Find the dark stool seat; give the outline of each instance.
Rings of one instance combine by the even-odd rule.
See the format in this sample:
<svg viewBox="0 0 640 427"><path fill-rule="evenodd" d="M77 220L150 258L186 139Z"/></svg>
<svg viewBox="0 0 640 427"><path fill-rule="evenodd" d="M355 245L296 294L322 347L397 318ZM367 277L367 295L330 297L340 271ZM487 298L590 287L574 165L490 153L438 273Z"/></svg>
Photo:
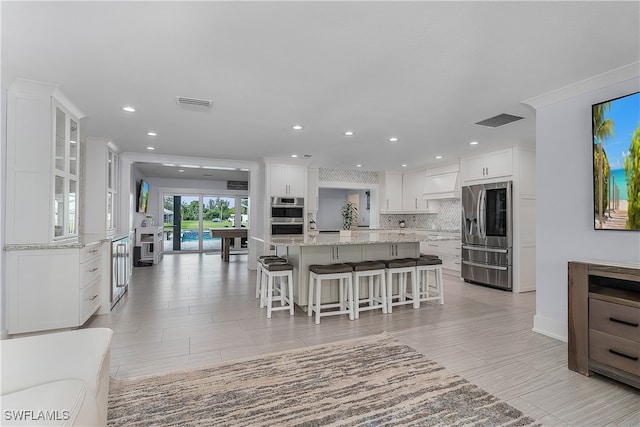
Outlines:
<svg viewBox="0 0 640 427"><path fill-rule="evenodd" d="M382 261L387 269L393 269L402 268L415 267L416 263L415 259L409 258L407 259L400 259L386 260Z"/></svg>
<svg viewBox="0 0 640 427"><path fill-rule="evenodd" d="M352 272L353 268L348 264L340 264L318 265L314 264L309 266L309 270L314 273L319 275L324 274L329 274L348 273Z"/></svg>
<svg viewBox="0 0 640 427"><path fill-rule="evenodd" d="M269 272L293 270L293 265L285 262L275 262L273 263L265 264L264 268Z"/></svg>
<svg viewBox="0 0 640 427"><path fill-rule="evenodd" d="M442 260L438 258L426 257L422 257L415 259L416 266L429 265L437 265L442 264Z"/></svg>
<svg viewBox="0 0 640 427"><path fill-rule="evenodd" d="M350 262L345 264L352 266L353 271L367 271L378 270L386 268L384 262L378 261L364 261L360 262Z"/></svg>

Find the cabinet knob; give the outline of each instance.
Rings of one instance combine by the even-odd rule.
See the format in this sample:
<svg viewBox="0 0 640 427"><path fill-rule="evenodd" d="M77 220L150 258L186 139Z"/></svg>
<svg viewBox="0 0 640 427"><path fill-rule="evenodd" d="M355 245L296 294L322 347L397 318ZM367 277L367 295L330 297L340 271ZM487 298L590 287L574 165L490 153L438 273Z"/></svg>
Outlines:
<svg viewBox="0 0 640 427"><path fill-rule="evenodd" d="M91 271L91 273L96 271L100 268L97 267L95 267L89 270L90 273Z"/></svg>
<svg viewBox="0 0 640 427"><path fill-rule="evenodd" d="M98 296L99 295L95 295L89 298L90 302L91 301L95 300Z"/></svg>

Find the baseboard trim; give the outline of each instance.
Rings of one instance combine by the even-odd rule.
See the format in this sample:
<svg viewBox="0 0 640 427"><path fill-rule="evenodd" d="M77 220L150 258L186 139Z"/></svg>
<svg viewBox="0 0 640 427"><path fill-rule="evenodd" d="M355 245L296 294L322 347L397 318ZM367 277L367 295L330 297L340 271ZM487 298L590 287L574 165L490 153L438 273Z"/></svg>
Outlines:
<svg viewBox="0 0 640 427"><path fill-rule="evenodd" d="M568 327L567 323L559 322L555 320L544 317L537 314L534 317L534 325L532 330L537 333L562 341L567 342L568 340Z"/></svg>

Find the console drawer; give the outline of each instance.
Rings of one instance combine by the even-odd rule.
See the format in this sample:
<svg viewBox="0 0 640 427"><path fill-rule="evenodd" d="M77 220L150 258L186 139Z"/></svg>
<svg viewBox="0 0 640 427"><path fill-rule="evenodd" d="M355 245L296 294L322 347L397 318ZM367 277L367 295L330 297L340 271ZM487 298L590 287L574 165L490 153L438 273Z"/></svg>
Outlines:
<svg viewBox="0 0 640 427"><path fill-rule="evenodd" d="M589 303L589 328L595 330L610 334L627 339L640 342L640 309L638 308L590 298Z"/></svg>
<svg viewBox="0 0 640 427"><path fill-rule="evenodd" d="M90 261L80 265L80 287L81 289L94 280L99 277L101 272L100 268L101 264L101 259L98 257Z"/></svg>
<svg viewBox="0 0 640 427"><path fill-rule="evenodd" d="M640 377L640 342L630 340L594 330L589 330L589 358L610 366L630 373Z"/></svg>
<svg viewBox="0 0 640 427"><path fill-rule="evenodd" d="M97 242L87 245L80 249L80 263L82 264L95 257L99 257L100 253L100 247L101 249L100 243Z"/></svg>
<svg viewBox="0 0 640 427"><path fill-rule="evenodd" d="M100 288L100 280L98 279L85 288L81 290L80 313L80 324L83 324L97 309L101 305Z"/></svg>

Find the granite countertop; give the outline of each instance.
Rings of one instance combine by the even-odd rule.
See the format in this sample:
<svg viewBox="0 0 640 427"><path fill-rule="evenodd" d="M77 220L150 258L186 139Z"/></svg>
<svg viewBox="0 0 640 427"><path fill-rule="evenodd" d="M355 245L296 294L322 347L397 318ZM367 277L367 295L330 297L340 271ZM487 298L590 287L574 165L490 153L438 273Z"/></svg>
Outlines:
<svg viewBox="0 0 640 427"><path fill-rule="evenodd" d="M268 243L274 246L312 246L335 245L355 245L385 243L415 243L423 241L444 240L459 240L459 236L437 236L426 231L408 231L406 229L400 232L395 230L359 231L352 231L351 236L341 236L337 233L310 233L300 236L273 236L269 239Z"/></svg>

